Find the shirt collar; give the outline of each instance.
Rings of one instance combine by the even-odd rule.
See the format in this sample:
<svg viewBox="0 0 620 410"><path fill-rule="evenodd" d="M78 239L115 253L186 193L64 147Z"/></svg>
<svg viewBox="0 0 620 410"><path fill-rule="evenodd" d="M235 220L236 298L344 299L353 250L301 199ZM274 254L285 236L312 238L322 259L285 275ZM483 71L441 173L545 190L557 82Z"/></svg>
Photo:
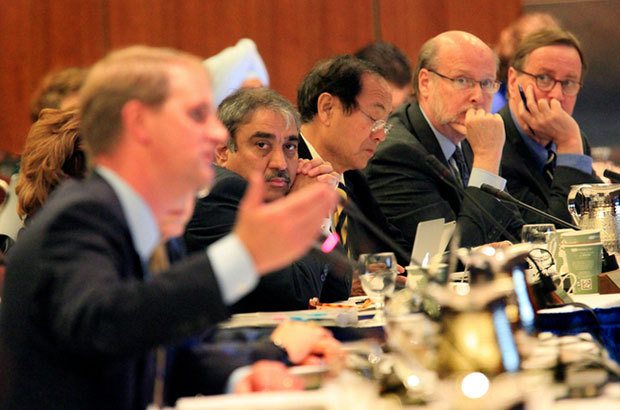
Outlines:
<svg viewBox="0 0 620 410"><path fill-rule="evenodd" d="M441 148L447 162L451 158L456 149L457 145L456 145L448 138L436 129L426 115L424 111L420 105L421 112L434 134ZM458 145L460 149L460 142Z"/></svg>
<svg viewBox="0 0 620 410"><path fill-rule="evenodd" d="M548 158L548 152L547 147L542 146L525 133L523 129L520 126L510 107L508 107L511 117L520 136L528 149L532 154L533 158L539 169L543 169L544 165ZM552 142L549 147L552 151L556 152L556 145Z"/></svg>
<svg viewBox="0 0 620 410"><path fill-rule="evenodd" d="M153 251L160 240L160 234L158 226L150 208L140 195L116 173L108 168L100 165L95 168L98 174L111 186L118 198L130 231L134 247L143 262L147 262Z"/></svg>

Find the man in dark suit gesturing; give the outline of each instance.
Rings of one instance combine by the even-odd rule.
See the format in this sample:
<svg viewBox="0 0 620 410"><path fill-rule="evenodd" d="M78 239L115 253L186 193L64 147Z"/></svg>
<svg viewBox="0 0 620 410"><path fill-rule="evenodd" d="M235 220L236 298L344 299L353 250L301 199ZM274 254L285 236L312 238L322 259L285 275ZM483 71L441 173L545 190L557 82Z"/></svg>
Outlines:
<svg viewBox="0 0 620 410"><path fill-rule="evenodd" d="M340 176L332 170L331 164L318 160L298 160L297 148L299 141L299 115L292 104L274 90L266 88L244 88L227 97L218 108L218 117L230 132L231 138L216 148L215 182L208 195L197 200L194 214L187 226L185 237L188 250L193 251L201 249L224 236L233 228L239 204L247 187L247 180L253 172L260 172L264 177L266 185L266 202L279 200L313 182L323 181L335 187ZM281 269L261 278L257 287L232 307L237 312L272 311L306 309L311 298L318 297L327 302L348 299L351 288L351 270L336 271L315 255L311 253ZM296 214L287 216L295 219Z"/></svg>
<svg viewBox="0 0 620 410"><path fill-rule="evenodd" d="M208 76L200 59L174 50L133 47L112 53L92 68L81 94L82 135L96 167L92 176L84 182L71 182L59 188L19 239L9 255L2 303L1 332L10 380L3 408L114 409L143 409L150 400L153 382L150 348L182 339L228 316L226 308L254 287L260 275L283 266L306 252L336 200L333 190L318 183L275 204L263 204L263 181L253 176L231 234L165 272L153 277L145 267L152 251L159 241L158 219L213 179L212 160L216 144L226 141L227 132L215 116Z"/></svg>
<svg viewBox="0 0 620 410"><path fill-rule="evenodd" d="M385 142L381 144L366 170L370 187L390 222L400 228L406 240L413 241L418 223L432 219L443 218L447 221L456 220L461 234L460 246L475 246L502 240L502 234L472 202L469 198L463 197L459 191L439 179L425 163L424 157L430 153L452 170L455 181L465 189L506 228L515 235L522 224L517 210L504 205L478 188L484 182L502 189L506 181L498 176L501 154L505 138L502 120L499 116L489 114L492 97L498 86L496 80L497 62L492 50L478 38L466 32L450 31L441 34L427 41L420 50L414 75L413 86L417 101L402 105L390 117L389 124L392 128Z"/></svg>

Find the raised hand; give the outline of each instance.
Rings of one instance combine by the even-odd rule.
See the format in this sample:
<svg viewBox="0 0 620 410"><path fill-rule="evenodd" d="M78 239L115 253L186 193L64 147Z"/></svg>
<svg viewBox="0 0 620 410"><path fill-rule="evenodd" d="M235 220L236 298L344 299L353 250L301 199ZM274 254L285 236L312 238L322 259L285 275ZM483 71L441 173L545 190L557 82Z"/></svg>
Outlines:
<svg viewBox="0 0 620 410"><path fill-rule="evenodd" d="M485 170L497 175L499 173L499 169L503 147L505 142L505 133L503 121L499 114L491 114L482 109L477 109L471 108L466 112L465 125L467 130L466 137L473 151L474 155L473 167Z"/></svg>
<svg viewBox="0 0 620 410"><path fill-rule="evenodd" d="M299 159L296 178L290 190L290 192L296 191L310 184L317 182L322 182L330 185L336 187L340 179L340 174L334 171L332 166L329 162L316 158L311 160L305 159Z"/></svg>
<svg viewBox="0 0 620 410"><path fill-rule="evenodd" d="M561 102L554 98L550 99L541 98L536 101L531 84L525 91L529 113L526 109L524 103L520 100L517 112L519 117L534 133L529 135L542 145L546 145L549 141L553 141L556 145L558 153L566 153L583 154L583 148L579 126L572 116L562 109Z"/></svg>

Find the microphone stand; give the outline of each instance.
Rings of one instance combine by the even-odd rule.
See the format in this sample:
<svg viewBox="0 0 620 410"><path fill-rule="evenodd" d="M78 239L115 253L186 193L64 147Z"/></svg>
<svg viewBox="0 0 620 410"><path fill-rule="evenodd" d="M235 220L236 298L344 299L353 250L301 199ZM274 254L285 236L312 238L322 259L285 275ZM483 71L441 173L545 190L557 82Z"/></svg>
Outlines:
<svg viewBox="0 0 620 410"><path fill-rule="evenodd" d="M606 169L605 171L604 169L603 175L609 179L613 183L620 183L620 173L617 173L608 169Z"/></svg>
<svg viewBox="0 0 620 410"><path fill-rule="evenodd" d="M496 188L490 185L482 183L480 189L489 194L501 200L512 203L544 217L550 220L559 225L576 230L582 229L573 224L567 222L550 214L540 210L534 207L515 198L511 195L505 191Z"/></svg>
<svg viewBox="0 0 620 410"><path fill-rule="evenodd" d="M471 194L453 179L450 170L433 155L429 154L425 159L425 161L428 166L440 179L470 200L501 233L513 243L518 243L519 241L511 234L497 221L495 217L490 214Z"/></svg>

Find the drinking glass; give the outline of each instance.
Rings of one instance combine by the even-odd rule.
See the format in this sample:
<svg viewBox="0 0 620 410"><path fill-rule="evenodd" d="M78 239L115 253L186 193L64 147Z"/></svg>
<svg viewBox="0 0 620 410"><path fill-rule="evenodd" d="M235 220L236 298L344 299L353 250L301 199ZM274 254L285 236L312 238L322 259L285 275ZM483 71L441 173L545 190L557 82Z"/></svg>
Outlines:
<svg viewBox="0 0 620 410"><path fill-rule="evenodd" d="M530 269L528 273L528 281L532 282L538 279L538 273L547 271L554 263L552 255L552 246L556 236L556 230L554 224L527 224L522 226L522 242L531 244L534 246L529 255L536 264L536 269Z"/></svg>
<svg viewBox="0 0 620 410"><path fill-rule="evenodd" d="M522 243L541 244L549 245L555 236L555 226L552 224L527 224L522 226L522 236Z"/></svg>
<svg viewBox="0 0 620 410"><path fill-rule="evenodd" d="M362 287L365 292L375 304L378 309L374 319L383 320L384 316L385 297L390 295L394 292L396 279L398 272L396 258L392 252L362 254L359 258L359 276Z"/></svg>

